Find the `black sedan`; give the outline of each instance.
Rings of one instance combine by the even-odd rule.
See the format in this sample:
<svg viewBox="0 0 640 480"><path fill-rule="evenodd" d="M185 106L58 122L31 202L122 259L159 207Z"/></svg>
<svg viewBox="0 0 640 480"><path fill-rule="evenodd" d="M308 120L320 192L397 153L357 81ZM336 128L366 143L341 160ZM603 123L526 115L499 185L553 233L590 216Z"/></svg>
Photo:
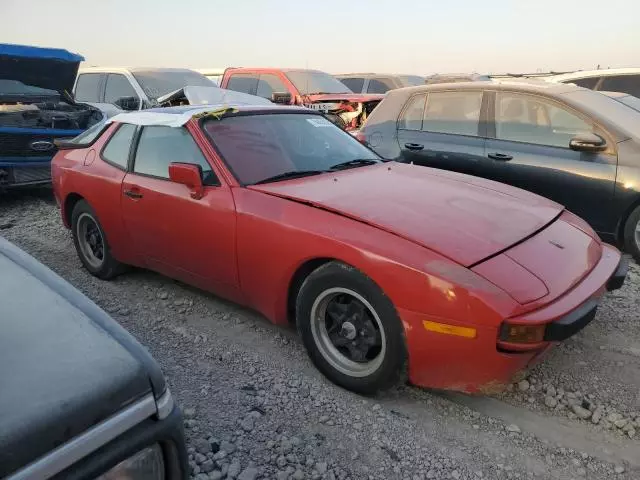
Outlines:
<svg viewBox="0 0 640 480"><path fill-rule="evenodd" d="M556 201L588 221L605 240L616 242L640 262L640 113L605 95L573 85L560 85L542 82L501 81L427 85L390 91L370 116L358 137L385 158L474 175L520 187Z"/></svg>

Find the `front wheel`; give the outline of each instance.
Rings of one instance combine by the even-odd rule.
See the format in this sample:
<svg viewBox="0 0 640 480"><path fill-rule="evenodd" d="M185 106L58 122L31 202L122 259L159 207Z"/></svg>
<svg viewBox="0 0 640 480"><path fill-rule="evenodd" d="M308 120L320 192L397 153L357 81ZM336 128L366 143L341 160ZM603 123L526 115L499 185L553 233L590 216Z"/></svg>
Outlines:
<svg viewBox="0 0 640 480"><path fill-rule="evenodd" d="M625 224L624 233L624 248L626 252L630 253L638 264L640 264L640 206L637 206L629 216Z"/></svg>
<svg viewBox="0 0 640 480"><path fill-rule="evenodd" d="M371 394L396 384L405 372L406 351L402 324L392 303L372 280L354 268L338 262L330 262L320 267L309 275L301 287L297 300L296 313L297 325L304 344L311 359L318 369L333 382L356 393Z"/></svg>

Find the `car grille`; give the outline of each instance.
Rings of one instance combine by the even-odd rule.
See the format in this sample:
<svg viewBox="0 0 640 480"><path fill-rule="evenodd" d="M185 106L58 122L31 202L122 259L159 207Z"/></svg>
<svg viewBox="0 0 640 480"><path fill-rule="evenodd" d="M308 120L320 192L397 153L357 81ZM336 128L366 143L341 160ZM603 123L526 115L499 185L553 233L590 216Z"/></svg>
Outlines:
<svg viewBox="0 0 640 480"><path fill-rule="evenodd" d="M49 166L27 167L13 168L0 168L0 187L7 186L25 184L40 183L51 182L51 170Z"/></svg>
<svg viewBox="0 0 640 480"><path fill-rule="evenodd" d="M10 133L0 133L0 156L35 157L52 157L56 152L55 147L48 150L38 150L31 147L32 142L40 141L49 142L53 142L53 138L49 135Z"/></svg>

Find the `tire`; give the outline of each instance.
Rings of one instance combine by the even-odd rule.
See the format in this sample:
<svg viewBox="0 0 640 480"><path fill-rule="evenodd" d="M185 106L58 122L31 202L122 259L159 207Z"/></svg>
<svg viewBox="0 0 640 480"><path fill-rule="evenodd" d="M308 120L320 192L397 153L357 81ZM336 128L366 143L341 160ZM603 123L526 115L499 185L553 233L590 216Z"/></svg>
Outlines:
<svg viewBox="0 0 640 480"><path fill-rule="evenodd" d="M101 225L94 211L86 201L80 199L73 208L71 219L73 239L78 256L84 266L92 275L105 280L111 279L124 271L124 265L117 261L112 255L105 235ZM92 237L93 242L87 237Z"/></svg>
<svg viewBox="0 0 640 480"><path fill-rule="evenodd" d="M402 323L391 301L372 280L354 268L339 262L328 262L312 272L302 284L296 300L296 322L304 345L312 362L330 380L340 386L357 393L370 395L395 385L404 377L407 356Z"/></svg>
<svg viewBox="0 0 640 480"><path fill-rule="evenodd" d="M640 264L640 206L637 206L627 218L624 229L624 249L627 253L631 254L637 263Z"/></svg>

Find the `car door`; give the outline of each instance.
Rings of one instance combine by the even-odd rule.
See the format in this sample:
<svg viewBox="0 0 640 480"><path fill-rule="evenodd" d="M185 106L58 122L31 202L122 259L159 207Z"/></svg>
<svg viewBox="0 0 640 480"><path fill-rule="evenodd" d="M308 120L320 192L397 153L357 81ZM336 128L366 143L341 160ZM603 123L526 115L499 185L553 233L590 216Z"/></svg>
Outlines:
<svg viewBox="0 0 640 480"><path fill-rule="evenodd" d="M187 129L161 126L146 126L139 130L136 150L127 174L122 184L122 207L124 222L136 250L144 259L148 267L171 276L232 298L238 283L235 246L235 208L230 188L220 182L215 172ZM168 167L173 162L199 164L203 174L204 196L199 199L193 199L187 186L169 180Z"/></svg>
<svg viewBox="0 0 640 480"><path fill-rule="evenodd" d="M415 95L409 98L400 116L397 137L403 162L481 176L492 177L490 170L492 164L485 158L485 140L483 136L484 122L481 122L483 107L483 93L479 90L469 91L454 90L450 91L435 91Z"/></svg>
<svg viewBox="0 0 640 480"><path fill-rule="evenodd" d="M504 182L539 194L558 202L586 220L599 232L605 233L610 229L609 208L612 202L615 185L617 162L614 140L588 117L551 98L536 95L505 91L491 93L492 103L491 116L496 119L489 130L492 137L486 140L487 156L493 160ZM569 146L570 139L579 133L595 133L608 140L608 149L602 152L573 151Z"/></svg>

